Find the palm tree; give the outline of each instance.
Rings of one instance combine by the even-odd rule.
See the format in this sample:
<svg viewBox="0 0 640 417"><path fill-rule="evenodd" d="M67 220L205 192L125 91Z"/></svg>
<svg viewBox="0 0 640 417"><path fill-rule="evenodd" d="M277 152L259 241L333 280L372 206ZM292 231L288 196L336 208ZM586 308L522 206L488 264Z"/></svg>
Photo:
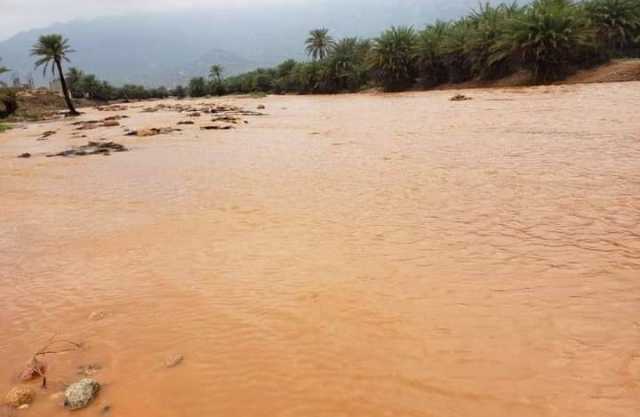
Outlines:
<svg viewBox="0 0 640 417"><path fill-rule="evenodd" d="M221 83L222 81L222 75L224 71L223 67L219 65L212 65L210 69L209 77L214 81L217 83Z"/></svg>
<svg viewBox="0 0 640 417"><path fill-rule="evenodd" d="M313 58L313 60L323 60L329 53L335 44L334 40L329 34L329 30L325 28L312 30L309 35L309 36L305 42L307 54Z"/></svg>
<svg viewBox="0 0 640 417"><path fill-rule="evenodd" d="M31 54L41 58L36 61L35 68L42 66L44 75L51 64L52 75L57 71L60 78L61 85L67 106L71 115L79 115L72 102L63 71L62 66L62 61L70 62L67 55L74 52L71 48L67 39L58 34L52 34L48 35L42 35L32 49Z"/></svg>
<svg viewBox="0 0 640 417"><path fill-rule="evenodd" d="M417 36L415 30L411 27L392 27L375 40L370 56L370 66L377 74L378 78L382 81L383 87L387 90L398 90L408 87L414 80L417 73L417 63L418 59L417 48Z"/></svg>
<svg viewBox="0 0 640 417"><path fill-rule="evenodd" d="M636 0L591 0L586 2L583 6L587 17L597 33L598 40L607 51L621 52L628 48L634 43L636 34L640 36L640 3Z"/></svg>
<svg viewBox="0 0 640 417"><path fill-rule="evenodd" d="M583 50L593 47L593 32L573 2L569 0L536 0L524 12L511 20L492 48L491 60L495 62L507 57L517 57L523 67L531 70L534 80L538 82L549 82L562 78L566 73L575 56Z"/></svg>

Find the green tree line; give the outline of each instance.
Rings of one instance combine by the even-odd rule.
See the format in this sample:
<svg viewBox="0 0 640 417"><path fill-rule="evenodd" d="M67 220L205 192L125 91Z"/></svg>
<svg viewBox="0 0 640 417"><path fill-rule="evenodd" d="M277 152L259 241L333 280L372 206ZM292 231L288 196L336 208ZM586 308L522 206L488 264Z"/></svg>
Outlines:
<svg viewBox="0 0 640 417"><path fill-rule="evenodd" d="M374 39L347 38L335 41L326 29L318 29L311 32L306 42L306 52L313 59L309 62L286 61L274 68L260 69L225 79L222 90L226 93L268 92L275 93L328 93L357 90L368 87L380 86L389 92L420 86L426 88L445 83L458 83L471 80L488 80L501 78L522 70L530 71L532 83L546 83L561 79L575 70L603 63L614 57L640 57L640 0L536 0L522 7L516 3L496 5L484 4L463 18L448 22L439 21L420 30L409 27L392 27Z"/></svg>

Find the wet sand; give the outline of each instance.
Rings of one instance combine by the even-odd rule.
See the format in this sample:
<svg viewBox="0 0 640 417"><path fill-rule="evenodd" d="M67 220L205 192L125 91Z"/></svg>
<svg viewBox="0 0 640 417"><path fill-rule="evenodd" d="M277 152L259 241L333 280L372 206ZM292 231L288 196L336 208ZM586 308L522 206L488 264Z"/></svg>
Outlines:
<svg viewBox="0 0 640 417"><path fill-rule="evenodd" d="M34 406L15 415L61 417L69 413L49 396L77 378L76 367L97 362L103 367L93 376L105 385L95 404L73 415L95 417L106 403L116 417L282 417L495 416L636 417L640 411L640 83L464 91L473 101L449 102L453 92L209 100L253 109L264 103L267 116L246 118L250 123L229 131L200 131L206 116L179 132L145 138L126 137L121 126L86 131L87 138L72 138L70 120L35 124L0 135L0 396L9 390L28 356L54 333L85 344L83 351L49 357L49 391L39 391ZM185 117L173 112L140 113L140 104L112 114L88 109L85 120L127 113L122 125L132 129L173 126ZM125 144L130 152L72 158L47 158L42 155L102 138ZM184 354L184 363L166 370L162 362L172 353ZM36 140L46 130L59 131L45 141ZM88 320L92 312L106 312L103 320ZM34 154L30 159L15 158L24 151Z"/></svg>

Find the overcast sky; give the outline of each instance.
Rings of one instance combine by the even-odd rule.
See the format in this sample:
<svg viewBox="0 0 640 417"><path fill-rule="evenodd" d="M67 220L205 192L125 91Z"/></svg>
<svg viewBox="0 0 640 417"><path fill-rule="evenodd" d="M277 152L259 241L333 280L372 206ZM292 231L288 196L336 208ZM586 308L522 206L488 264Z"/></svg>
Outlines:
<svg viewBox="0 0 640 417"><path fill-rule="evenodd" d="M251 4L267 4L282 3L311 2L315 0L0 0L0 40L5 39L19 32L36 28L45 27L53 23L64 22L80 18L90 18L109 15L119 15L138 12L152 11L157 12L194 8L200 8L241 7Z"/></svg>

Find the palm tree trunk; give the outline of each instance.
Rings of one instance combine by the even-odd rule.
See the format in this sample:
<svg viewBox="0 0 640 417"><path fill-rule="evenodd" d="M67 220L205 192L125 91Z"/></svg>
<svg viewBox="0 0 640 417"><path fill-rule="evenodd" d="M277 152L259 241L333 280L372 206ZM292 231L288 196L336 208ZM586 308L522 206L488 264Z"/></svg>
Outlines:
<svg viewBox="0 0 640 417"><path fill-rule="evenodd" d="M70 94L63 72L61 63L59 60L55 60L55 61L60 78L61 85L66 104L69 110L70 115L80 115L75 108L71 99Z"/></svg>

